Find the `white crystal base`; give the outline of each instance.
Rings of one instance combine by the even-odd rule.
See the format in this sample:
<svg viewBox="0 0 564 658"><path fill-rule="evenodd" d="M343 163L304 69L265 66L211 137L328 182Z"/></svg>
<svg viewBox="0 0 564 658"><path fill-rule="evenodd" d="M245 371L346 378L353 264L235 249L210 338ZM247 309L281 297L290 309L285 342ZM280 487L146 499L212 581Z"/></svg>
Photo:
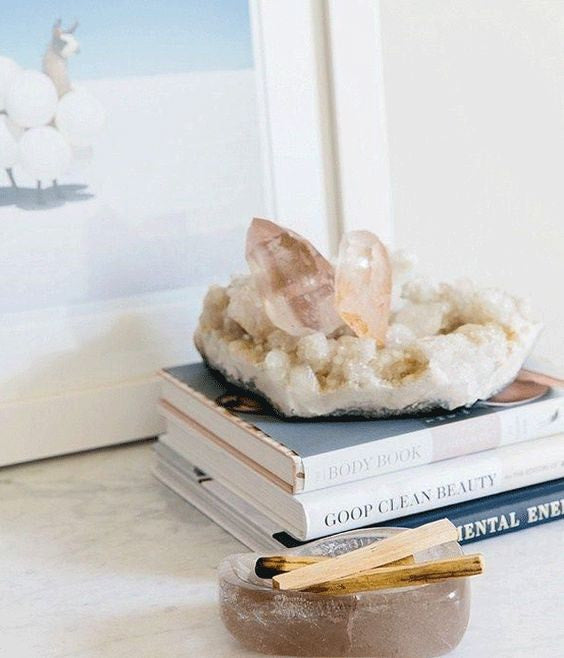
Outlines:
<svg viewBox="0 0 564 658"><path fill-rule="evenodd" d="M399 307L392 319L386 347L378 349L373 340L353 336L345 329L328 338L320 333L295 338L272 326L266 318L249 277L242 277L226 288L213 287L206 298L195 341L205 361L232 382L261 394L283 415L303 417L356 414L371 417L411 414L438 408L452 410L491 397L514 379L531 349L540 330L540 325L528 319L522 303L505 293L495 290L479 290L467 283L434 287L411 283L404 286Z"/></svg>

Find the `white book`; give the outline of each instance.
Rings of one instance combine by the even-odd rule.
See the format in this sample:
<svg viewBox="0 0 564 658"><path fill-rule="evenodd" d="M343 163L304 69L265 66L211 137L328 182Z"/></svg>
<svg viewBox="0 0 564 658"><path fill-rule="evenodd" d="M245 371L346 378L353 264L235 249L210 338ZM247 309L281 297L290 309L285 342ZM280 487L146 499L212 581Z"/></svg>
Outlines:
<svg viewBox="0 0 564 658"><path fill-rule="evenodd" d="M297 493L311 491L474 453L532 439L564 432L564 391L552 391L541 399L523 405L506 408L488 408L478 405L453 411L409 418L373 419L346 418L340 419L284 419L265 408L264 413L250 414L229 411L220 404L226 393L235 392L201 363L167 369L161 372L162 386L161 413L168 418L172 414L177 415L177 421L207 434L233 456L264 474L286 491Z"/></svg>
<svg viewBox="0 0 564 658"><path fill-rule="evenodd" d="M267 516L218 482L205 474L162 444L156 443L157 460L153 473L159 480L251 549L258 552L275 551L300 544ZM477 541L501 534L511 533L563 518L564 478L561 478L463 503L424 512L380 524L407 527L413 527L446 517L457 526L460 543Z"/></svg>
<svg viewBox="0 0 564 658"><path fill-rule="evenodd" d="M329 489L292 494L285 491L252 467L235 459L226 451L207 437L173 422L169 422L167 434L161 438L162 443L188 462L195 463L213 478L218 480L238 496L270 517L290 534L302 541L375 523L523 487L564 476L564 434L534 440L421 466L405 471L396 472L334 486Z"/></svg>

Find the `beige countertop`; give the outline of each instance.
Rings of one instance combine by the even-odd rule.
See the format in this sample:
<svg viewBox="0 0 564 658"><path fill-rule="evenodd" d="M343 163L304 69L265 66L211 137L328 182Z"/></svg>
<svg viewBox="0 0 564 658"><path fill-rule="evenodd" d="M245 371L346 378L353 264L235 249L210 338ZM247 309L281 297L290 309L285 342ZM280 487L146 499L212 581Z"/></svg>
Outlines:
<svg viewBox="0 0 564 658"><path fill-rule="evenodd" d="M238 542L155 480L149 472L153 456L148 442L0 469L0 656L12 658L75 657L122 657L151 658L191 656L251 656L230 639L220 622L216 606L215 571L218 562L229 553L245 550ZM467 635L453 655L460 658L503 657L562 657L564 638L562 611L564 607L564 523L558 522L472 545L486 556L487 574L474 580L472 616Z"/></svg>

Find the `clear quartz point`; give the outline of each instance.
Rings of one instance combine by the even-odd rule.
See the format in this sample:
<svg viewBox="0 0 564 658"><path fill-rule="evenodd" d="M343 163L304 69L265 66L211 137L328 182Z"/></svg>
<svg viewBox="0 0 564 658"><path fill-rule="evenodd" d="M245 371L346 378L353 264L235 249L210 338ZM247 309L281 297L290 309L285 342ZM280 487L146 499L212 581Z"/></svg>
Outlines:
<svg viewBox="0 0 564 658"><path fill-rule="evenodd" d="M294 232L266 219L254 218L247 233L246 258L260 294L263 299L266 313L273 324L293 336L302 336L316 331L329 335L343 324L335 308L334 268L313 246L310 242Z"/></svg>
<svg viewBox="0 0 564 658"><path fill-rule="evenodd" d="M336 308L341 318L354 332L357 336L374 338L380 347L384 345L389 323L392 286L391 264L387 250L377 236L370 232L362 230L349 232L343 236L339 249L335 283L336 293Z"/></svg>

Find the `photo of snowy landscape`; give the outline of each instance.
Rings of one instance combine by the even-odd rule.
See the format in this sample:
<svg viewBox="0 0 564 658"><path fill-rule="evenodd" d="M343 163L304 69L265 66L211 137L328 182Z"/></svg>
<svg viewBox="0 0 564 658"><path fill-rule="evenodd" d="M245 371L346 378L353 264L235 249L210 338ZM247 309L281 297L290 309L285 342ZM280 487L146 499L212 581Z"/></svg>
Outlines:
<svg viewBox="0 0 564 658"><path fill-rule="evenodd" d="M62 23L63 30L70 28L80 47L67 61L72 91L96 100L105 115L89 145L75 146L54 187L46 156L35 149L31 165L25 167L20 156L9 170L0 169L0 333L10 349L3 357L3 381L0 386L4 399L17 399L24 394L45 394L57 388L109 383L147 374L165 363L187 357L191 352L190 326L203 288L212 282L225 280L230 273L242 270L244 232L251 216L263 213L260 153L247 2L145 2L143 15L133 12L131 3L92 5L81 0L61 3L69 9ZM14 9L14 15L0 25L0 57L9 58L22 70L39 72L59 17L50 15L38 1ZM149 313L162 318L172 306L187 325L175 328L175 339L161 336L161 318L146 331L141 326ZM126 345L111 338L124 321L138 329ZM96 365L83 383L80 373L90 358ZM221 259L214 249L221 237ZM53 121L42 131L59 129ZM89 349L101 339L103 348ZM176 335L185 336L180 347ZM21 341L23 326L28 337ZM21 44L25 32L29 42Z"/></svg>
<svg viewBox="0 0 564 658"><path fill-rule="evenodd" d="M34 181L16 166L13 170L19 185L33 192L21 204L7 182L0 189L0 228L4 242L12 246L0 263L0 308L5 312L104 299L207 282L209 275L218 276L218 261L207 258L219 234L224 242L241 238L241 229L261 203L259 150L256 128L253 71L228 71L162 75L111 80L81 81L81 85L99 99L107 110L106 125L92 147L92 154L83 162L78 158L58 182L62 189L78 190L58 202L48 198L45 207L35 203ZM226 274L237 268L238 262L221 261ZM241 255L240 247L226 250L226 254Z"/></svg>
<svg viewBox="0 0 564 658"><path fill-rule="evenodd" d="M36 182L19 163L12 169L19 188L12 188L5 172L0 172L0 227L3 243L11 246L0 262L0 312L9 312L98 300L207 282L209 267L217 277L217 261L205 259L220 232L224 243L240 238L240 229L261 206L260 170L253 70L201 71L73 80L73 87L94 96L105 110L105 123L88 149L77 148L71 164L59 178L60 195L46 188L44 206L36 201ZM71 71L86 54L83 50L68 62ZM88 16L83 16L76 36L88 31ZM237 269L237 263L221 261L226 273ZM36 44L38 69L43 55L41 41ZM51 22L45 18L45 43L50 38ZM242 250L233 248L225 253L240 254Z"/></svg>

